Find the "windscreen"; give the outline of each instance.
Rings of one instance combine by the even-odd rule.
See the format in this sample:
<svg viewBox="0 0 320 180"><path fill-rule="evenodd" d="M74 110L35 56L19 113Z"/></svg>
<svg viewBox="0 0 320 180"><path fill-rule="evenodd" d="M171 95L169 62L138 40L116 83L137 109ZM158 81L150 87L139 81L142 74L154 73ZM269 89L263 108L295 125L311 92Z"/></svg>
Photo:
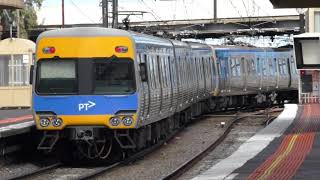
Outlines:
<svg viewBox="0 0 320 180"><path fill-rule="evenodd" d="M115 60L110 61L100 60L96 60L94 63L94 91L93 89L94 94L130 94L134 92L135 90L134 72L133 65L133 61L129 60L119 60L115 61Z"/></svg>
<svg viewBox="0 0 320 180"><path fill-rule="evenodd" d="M134 93L136 89L135 82L134 65L134 61L127 59L120 59L114 58L110 59L102 58L90 58L88 59L77 59L39 60L37 67L37 73L36 92L39 94L55 95L62 94L97 95L122 95Z"/></svg>
<svg viewBox="0 0 320 180"><path fill-rule="evenodd" d="M39 62L38 67L38 72L37 83L36 88L37 86L37 92L41 94L73 94L77 93L77 86L76 65L76 61L74 60L67 60L63 61L55 60L43 60Z"/></svg>

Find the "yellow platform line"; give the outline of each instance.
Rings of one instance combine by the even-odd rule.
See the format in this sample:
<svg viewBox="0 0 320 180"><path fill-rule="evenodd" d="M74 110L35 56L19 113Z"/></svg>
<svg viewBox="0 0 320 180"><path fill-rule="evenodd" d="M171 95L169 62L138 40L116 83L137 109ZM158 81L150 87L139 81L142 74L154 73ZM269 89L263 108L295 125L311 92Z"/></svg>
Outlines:
<svg viewBox="0 0 320 180"><path fill-rule="evenodd" d="M292 150L294 145L295 144L297 139L299 135L298 134L294 134L296 135L293 135L288 146L287 147L285 151L283 151L283 153L279 155L275 161L270 165L266 171L264 171L264 173L257 179L262 180L263 180L267 178L267 177L271 175L272 171L280 164L280 162L288 156Z"/></svg>

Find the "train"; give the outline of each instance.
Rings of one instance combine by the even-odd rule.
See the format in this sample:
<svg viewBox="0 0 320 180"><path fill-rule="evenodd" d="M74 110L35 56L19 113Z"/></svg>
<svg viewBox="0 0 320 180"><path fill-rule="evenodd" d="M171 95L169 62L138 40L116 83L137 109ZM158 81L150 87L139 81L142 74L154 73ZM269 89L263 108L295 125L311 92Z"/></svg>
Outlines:
<svg viewBox="0 0 320 180"><path fill-rule="evenodd" d="M35 52L36 47L35 43L29 40L20 38L8 38L0 41L0 95L1 99L0 104L0 109L26 108L31 108L31 87L29 82L29 78L30 68L33 63L33 56Z"/></svg>
<svg viewBox="0 0 320 180"><path fill-rule="evenodd" d="M71 153L89 159L108 159L112 151L122 152L126 156L132 153L143 150L165 139L171 134L194 118L206 112L268 102L282 102L286 100L294 100L298 87L298 75L292 53L292 49L251 48L245 47L211 46L204 44L178 41L116 29L97 27L80 27L46 31L37 38L36 60L32 73L33 95L33 113L37 129L43 133L37 149L51 151L56 148L62 148L62 154L68 154L66 149L73 149Z"/></svg>

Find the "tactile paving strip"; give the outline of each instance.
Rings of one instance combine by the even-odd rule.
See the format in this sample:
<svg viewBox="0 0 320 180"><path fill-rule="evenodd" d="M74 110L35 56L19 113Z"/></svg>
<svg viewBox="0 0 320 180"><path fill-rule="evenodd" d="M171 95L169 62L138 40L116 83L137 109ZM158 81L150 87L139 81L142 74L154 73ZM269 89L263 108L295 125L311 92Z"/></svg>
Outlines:
<svg viewBox="0 0 320 180"><path fill-rule="evenodd" d="M285 135L282 141L277 150L247 177L248 180L255 179L291 179L295 174L312 149L315 137L315 132L318 128L320 124L320 119L319 121L320 113L320 105L316 104L307 105L302 108L304 108L300 118L295 121L292 129L289 134Z"/></svg>

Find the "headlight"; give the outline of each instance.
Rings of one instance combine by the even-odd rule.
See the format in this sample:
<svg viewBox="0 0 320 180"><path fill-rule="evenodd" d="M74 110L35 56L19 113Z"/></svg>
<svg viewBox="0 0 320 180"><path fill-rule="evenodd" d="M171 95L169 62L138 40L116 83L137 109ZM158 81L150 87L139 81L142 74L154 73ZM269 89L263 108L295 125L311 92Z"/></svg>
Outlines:
<svg viewBox="0 0 320 180"><path fill-rule="evenodd" d="M62 125L63 124L63 120L61 118L57 118L52 121L52 125L55 127L58 127Z"/></svg>
<svg viewBox="0 0 320 180"><path fill-rule="evenodd" d="M133 123L133 118L131 117L124 117L122 121L125 126L131 126Z"/></svg>
<svg viewBox="0 0 320 180"><path fill-rule="evenodd" d="M109 121L112 126L118 126L120 123L121 119L118 117L112 117Z"/></svg>
<svg viewBox="0 0 320 180"><path fill-rule="evenodd" d="M46 118L40 118L39 123L40 121L40 126L43 127L48 127L50 123L50 120Z"/></svg>

